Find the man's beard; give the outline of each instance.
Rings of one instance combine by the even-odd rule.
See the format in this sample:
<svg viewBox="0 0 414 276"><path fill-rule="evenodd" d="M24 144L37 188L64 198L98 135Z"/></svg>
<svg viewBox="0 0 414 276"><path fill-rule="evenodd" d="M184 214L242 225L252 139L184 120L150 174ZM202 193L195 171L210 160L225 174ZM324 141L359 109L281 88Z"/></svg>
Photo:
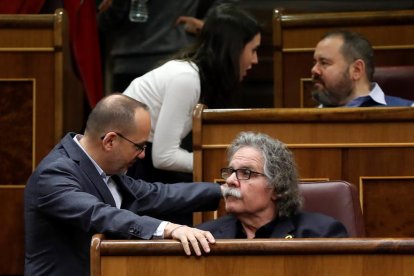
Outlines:
<svg viewBox="0 0 414 276"><path fill-rule="evenodd" d="M336 107L340 106L330 97L330 92L325 89L321 90L320 90L314 89L316 90L312 90L312 98L320 104L324 105L322 106L325 107Z"/></svg>
<svg viewBox="0 0 414 276"><path fill-rule="evenodd" d="M346 104L345 100L351 95L353 89L352 86L352 82L349 77L349 75L346 70L341 79L335 86L331 88L327 88L324 81L317 75L312 78L314 83L319 83L322 87L322 89L316 89L312 90L312 96L314 100L321 104L325 107L335 107L342 106Z"/></svg>
<svg viewBox="0 0 414 276"><path fill-rule="evenodd" d="M240 189L232 187L225 187L222 194L223 194L223 197L232 196L239 199L242 199L242 195Z"/></svg>

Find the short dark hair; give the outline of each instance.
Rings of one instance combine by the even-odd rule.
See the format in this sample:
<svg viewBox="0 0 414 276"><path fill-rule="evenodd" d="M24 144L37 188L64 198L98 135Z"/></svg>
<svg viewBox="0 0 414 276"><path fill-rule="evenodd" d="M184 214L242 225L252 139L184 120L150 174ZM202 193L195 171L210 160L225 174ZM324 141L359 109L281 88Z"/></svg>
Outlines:
<svg viewBox="0 0 414 276"><path fill-rule="evenodd" d="M293 155L288 149L284 143L267 135L262 133L246 132L241 132L233 141L227 150L227 159L230 162L235 152L244 147L251 147L256 149L262 154L264 162L264 173L269 180L269 185L277 195L277 199L278 217L288 217L293 215L301 207L302 201L299 192L296 166Z"/></svg>
<svg viewBox="0 0 414 276"><path fill-rule="evenodd" d="M100 137L109 131L117 131L125 134L126 135L134 129L130 126L134 126L134 117L136 110L140 108L148 110L148 107L144 104L128 96L119 93L115 93L105 97L98 102L89 115L86 125L85 132L96 137Z"/></svg>
<svg viewBox="0 0 414 276"><path fill-rule="evenodd" d="M322 40L330 37L339 36L343 38L343 44L341 50L341 52L347 61L350 63L358 59L362 59L365 64L365 70L368 80L372 83L375 69L374 60L374 51L370 42L365 37L358 33L345 30L335 30L330 32L329 32L322 37Z"/></svg>
<svg viewBox="0 0 414 276"><path fill-rule="evenodd" d="M198 38L196 43L179 54L178 58L192 61L198 66L201 82L201 94L200 101L212 108L225 107L229 101L231 93L238 88L240 80L240 57L245 46L249 42L258 34L261 32L261 27L253 16L246 11L233 4L222 4L211 10L206 18L204 25Z"/></svg>

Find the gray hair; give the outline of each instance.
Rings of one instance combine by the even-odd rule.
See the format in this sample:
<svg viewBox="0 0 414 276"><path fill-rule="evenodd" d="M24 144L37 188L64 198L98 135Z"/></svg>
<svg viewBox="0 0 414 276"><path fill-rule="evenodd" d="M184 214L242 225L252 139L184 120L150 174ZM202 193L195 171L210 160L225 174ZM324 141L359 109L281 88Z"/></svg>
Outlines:
<svg viewBox="0 0 414 276"><path fill-rule="evenodd" d="M262 153L264 164L264 173L269 181L269 185L277 195L278 217L288 217L292 215L301 207L302 203L301 197L299 193L298 182L298 178L295 161L293 155L282 142L267 135L262 133L246 132L241 132L233 141L227 150L227 158L229 163L234 155L239 149L246 147L251 147Z"/></svg>

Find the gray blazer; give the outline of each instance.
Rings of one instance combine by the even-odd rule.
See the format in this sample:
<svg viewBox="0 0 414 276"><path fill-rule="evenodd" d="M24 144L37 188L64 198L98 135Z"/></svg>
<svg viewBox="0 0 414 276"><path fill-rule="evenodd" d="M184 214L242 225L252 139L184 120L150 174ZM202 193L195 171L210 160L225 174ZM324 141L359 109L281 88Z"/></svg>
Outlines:
<svg viewBox="0 0 414 276"><path fill-rule="evenodd" d="M116 208L114 200L109 190L91 161L78 145L73 141L74 133L68 133L41 162L29 179L25 191L25 275L90 275L89 253L91 238L94 233L103 233L110 237L128 239L135 238L150 239L161 221L150 216L164 215L174 213L207 210L216 210L221 194L219 186L208 183L200 183L194 184L184 183L168 185L160 183L149 183L139 180L135 180L125 175L119 175L113 178L121 190L123 199L121 209Z"/></svg>

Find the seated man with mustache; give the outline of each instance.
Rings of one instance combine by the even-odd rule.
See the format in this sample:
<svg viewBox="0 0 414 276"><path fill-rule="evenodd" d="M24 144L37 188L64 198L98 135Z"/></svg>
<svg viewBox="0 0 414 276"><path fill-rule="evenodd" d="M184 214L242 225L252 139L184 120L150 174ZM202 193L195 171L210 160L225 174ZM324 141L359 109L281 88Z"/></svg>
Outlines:
<svg viewBox="0 0 414 276"><path fill-rule="evenodd" d="M241 132L228 148L227 155L229 162L229 167L221 169L221 176L225 181L223 193L225 200L225 209L228 214L215 220L200 224L196 228L210 231L216 239L291 238L342 237L348 237L346 229L340 222L323 214L300 212L301 198L299 194L296 166L292 154L283 143L264 134L249 132Z"/></svg>
<svg viewBox="0 0 414 276"><path fill-rule="evenodd" d="M321 105L318 107L361 107L384 106L413 106L414 102L402 98L385 95L379 85L373 81L374 69L374 51L369 41L360 34L344 30L337 30L325 34L316 46L314 54L314 65L311 70L314 85L313 98Z"/></svg>

